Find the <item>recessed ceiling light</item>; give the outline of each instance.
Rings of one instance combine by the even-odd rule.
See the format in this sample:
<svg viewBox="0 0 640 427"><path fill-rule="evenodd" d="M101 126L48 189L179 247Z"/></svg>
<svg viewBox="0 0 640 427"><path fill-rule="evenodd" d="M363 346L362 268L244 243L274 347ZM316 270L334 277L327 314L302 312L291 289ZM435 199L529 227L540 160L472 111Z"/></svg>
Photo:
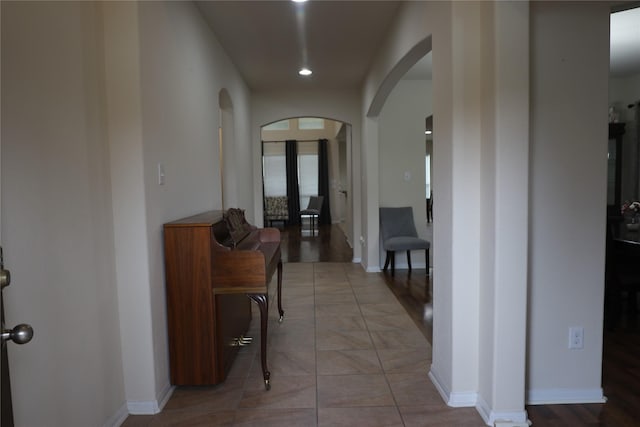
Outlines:
<svg viewBox="0 0 640 427"><path fill-rule="evenodd" d="M430 130L425 130L425 134L427 135L431 135L432 133L432 131Z"/></svg>
<svg viewBox="0 0 640 427"><path fill-rule="evenodd" d="M303 3L307 1L308 0L291 0L294 2L299 3Z"/></svg>
<svg viewBox="0 0 640 427"><path fill-rule="evenodd" d="M305 67L305 68L300 69L299 74L300 75L304 76L308 76L312 74L312 71L309 69Z"/></svg>

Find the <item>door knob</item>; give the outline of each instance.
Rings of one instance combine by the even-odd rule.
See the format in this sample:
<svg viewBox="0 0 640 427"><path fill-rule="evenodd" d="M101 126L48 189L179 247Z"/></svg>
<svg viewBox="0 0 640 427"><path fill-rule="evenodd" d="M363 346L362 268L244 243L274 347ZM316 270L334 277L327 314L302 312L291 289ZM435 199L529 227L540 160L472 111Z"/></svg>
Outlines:
<svg viewBox="0 0 640 427"><path fill-rule="evenodd" d="M11 281L11 278L9 270L7 270L0 268L0 288L3 289L9 285Z"/></svg>
<svg viewBox="0 0 640 427"><path fill-rule="evenodd" d="M2 331L1 338L3 343L8 340L12 340L15 344L25 344L32 340L33 334L33 329L30 325L26 324L19 324L11 330L6 329Z"/></svg>

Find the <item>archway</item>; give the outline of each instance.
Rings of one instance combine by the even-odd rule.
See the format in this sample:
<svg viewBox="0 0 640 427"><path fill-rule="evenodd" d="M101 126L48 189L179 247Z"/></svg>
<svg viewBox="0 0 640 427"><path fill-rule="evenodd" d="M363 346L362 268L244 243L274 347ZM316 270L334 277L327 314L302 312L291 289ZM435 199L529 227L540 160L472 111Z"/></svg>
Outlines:
<svg viewBox="0 0 640 427"><path fill-rule="evenodd" d="M319 194L317 168L319 140L326 140L328 169L328 178L324 195L331 222L338 225L352 247L352 205L351 196L352 192L351 165L351 125L336 119L321 117L304 116L284 118L261 126L262 178L263 197L286 196L286 175L284 166L286 161L286 141L295 141L298 162L299 196L296 201L298 208L306 208L310 195ZM295 223L297 218L289 218L288 223Z"/></svg>

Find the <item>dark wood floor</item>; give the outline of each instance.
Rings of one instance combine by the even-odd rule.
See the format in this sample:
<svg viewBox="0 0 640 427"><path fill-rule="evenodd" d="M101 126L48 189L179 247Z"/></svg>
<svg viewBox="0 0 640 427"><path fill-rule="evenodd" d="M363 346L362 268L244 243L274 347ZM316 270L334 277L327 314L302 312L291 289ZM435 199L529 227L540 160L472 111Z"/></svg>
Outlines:
<svg viewBox="0 0 640 427"><path fill-rule="evenodd" d="M305 223L303 228L296 226L281 227L281 242L282 258L283 262L351 262L353 258L353 252L347 241L345 235L338 225L324 225L317 227L312 234L308 224Z"/></svg>
<svg viewBox="0 0 640 427"><path fill-rule="evenodd" d="M535 425L546 426L605 426L609 427L640 426L640 333L638 312L625 312L619 325L611 330L604 329L603 340L603 391L608 400L606 404L552 405L527 406L529 417Z"/></svg>
<svg viewBox="0 0 640 427"><path fill-rule="evenodd" d="M604 404L539 405L525 407L534 426L600 426L611 427L640 426L640 314L636 311L625 311L621 321L616 328L604 331L603 368L603 389L608 401ZM316 237L301 236L298 228L283 231L284 256L288 262L351 262L352 252L338 226L321 226ZM410 315L428 340L432 341L432 286L423 269L414 269L411 275L404 270L397 270L394 278L389 274L384 274L387 284Z"/></svg>

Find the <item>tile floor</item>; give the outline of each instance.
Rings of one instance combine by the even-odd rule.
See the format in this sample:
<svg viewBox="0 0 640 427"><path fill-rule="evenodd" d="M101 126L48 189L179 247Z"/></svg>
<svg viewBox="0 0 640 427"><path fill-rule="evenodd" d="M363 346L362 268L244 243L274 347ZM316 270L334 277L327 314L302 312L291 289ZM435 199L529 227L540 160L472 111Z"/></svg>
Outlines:
<svg viewBox="0 0 640 427"><path fill-rule="evenodd" d="M130 416L122 426L128 427L149 426L368 426L485 426L474 408L448 408L427 376L432 353L430 345L389 289L380 274L366 274L359 265L347 263L288 263L284 265L283 286L283 307L286 315L283 323L278 323L275 303L270 303L269 344L268 365L271 372L271 391L265 391L260 364L258 314L257 309L249 333L256 342L250 346L242 348L225 383L212 387L178 387L161 413L151 416Z"/></svg>

